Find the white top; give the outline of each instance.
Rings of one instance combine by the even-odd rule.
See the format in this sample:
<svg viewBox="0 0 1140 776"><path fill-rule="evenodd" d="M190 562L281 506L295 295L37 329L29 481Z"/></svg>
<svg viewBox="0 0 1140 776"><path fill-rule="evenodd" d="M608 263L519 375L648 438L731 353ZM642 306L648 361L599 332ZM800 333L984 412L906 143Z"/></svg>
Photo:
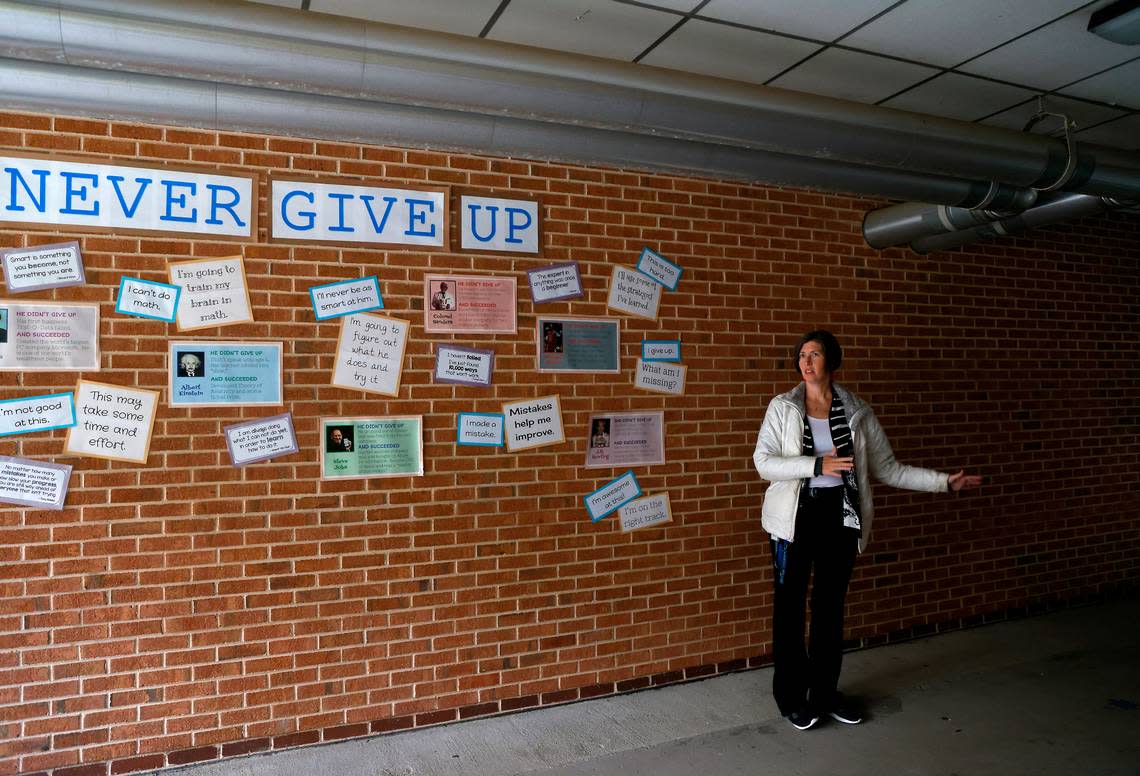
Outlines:
<svg viewBox="0 0 1140 776"><path fill-rule="evenodd" d="M835 450L828 419L808 416L813 439L814 453L817 457L830 454ZM810 478L808 485L814 488L824 487L822 488L836 487L842 485L842 477L833 475L821 475Z"/></svg>

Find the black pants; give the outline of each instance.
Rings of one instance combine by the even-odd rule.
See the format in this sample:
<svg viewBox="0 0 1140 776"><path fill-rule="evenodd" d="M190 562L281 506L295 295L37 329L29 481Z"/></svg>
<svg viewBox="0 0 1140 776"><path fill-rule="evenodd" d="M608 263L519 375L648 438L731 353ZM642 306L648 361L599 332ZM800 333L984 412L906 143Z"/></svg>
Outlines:
<svg viewBox="0 0 1140 776"><path fill-rule="evenodd" d="M811 498L805 485L797 514L794 541L787 545L782 583L777 569L773 615L774 669L773 692L780 711L785 715L806 707L820 714L828 713L833 704L842 662L843 614L846 593L857 552L859 532L842 524L842 487L815 490L817 497ZM812 587L810 647L805 649L805 600L812 569L815 574ZM777 555L777 541L773 540L773 556Z"/></svg>

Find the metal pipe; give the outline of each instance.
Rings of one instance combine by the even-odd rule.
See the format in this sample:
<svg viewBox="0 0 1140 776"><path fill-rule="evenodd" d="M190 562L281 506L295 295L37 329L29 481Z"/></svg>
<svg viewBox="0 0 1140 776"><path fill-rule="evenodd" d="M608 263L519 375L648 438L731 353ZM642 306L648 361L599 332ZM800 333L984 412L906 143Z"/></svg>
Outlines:
<svg viewBox="0 0 1140 776"><path fill-rule="evenodd" d="M1135 204L1111 199L1074 193L1061 195L1011 217L953 232L920 238L911 244L912 250L921 254L955 249L982 239L1018 234L1025 231L1107 211L1129 207Z"/></svg>
<svg viewBox="0 0 1140 776"><path fill-rule="evenodd" d="M6 29L0 32L0 56L154 76L205 81L391 106L429 107L491 118L591 128L638 138L665 138L702 144L715 156L717 147L751 151L950 179L1004 183L1015 188L1037 186L1056 177L1068 160L1065 144L1051 138L649 67L261 5L213 0L2 0L0 6ZM1132 197L1140 192L1140 158L1130 153L1083 145L1071 188L1091 193ZM952 205L965 200L934 191L915 199ZM50 109L65 112L76 110L76 103L60 94ZM554 159L563 158L557 146L535 152ZM104 114L123 110L113 93ZM654 168L672 167L671 159L654 157ZM265 128L287 134L299 131L286 125ZM178 107L171 104L165 120L174 120ZM696 167L689 172L716 173Z"/></svg>
<svg viewBox="0 0 1140 776"><path fill-rule="evenodd" d="M909 202L869 211L864 218L861 230L865 240L871 247L881 249L906 244L921 238L964 229L1009 217L1034 205L1039 197L1033 189L1009 189L1000 196L998 191L984 202L974 206L957 207L919 202Z"/></svg>

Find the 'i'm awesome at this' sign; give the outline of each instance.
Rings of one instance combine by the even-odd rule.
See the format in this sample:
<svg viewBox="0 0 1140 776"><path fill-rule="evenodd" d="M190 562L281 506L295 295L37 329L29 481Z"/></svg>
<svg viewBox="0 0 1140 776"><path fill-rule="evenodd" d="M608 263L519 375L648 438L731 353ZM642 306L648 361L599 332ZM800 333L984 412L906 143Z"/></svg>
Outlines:
<svg viewBox="0 0 1140 776"><path fill-rule="evenodd" d="M73 226L124 231L165 232L247 238L255 234L255 176L224 175L167 168L130 167L65 160L1 156L0 161L0 222L48 226Z"/></svg>

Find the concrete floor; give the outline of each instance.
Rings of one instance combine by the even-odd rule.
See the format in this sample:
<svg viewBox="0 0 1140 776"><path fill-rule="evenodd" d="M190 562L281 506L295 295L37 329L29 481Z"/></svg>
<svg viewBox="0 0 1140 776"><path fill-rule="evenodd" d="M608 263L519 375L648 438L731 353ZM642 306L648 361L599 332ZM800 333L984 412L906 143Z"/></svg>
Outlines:
<svg viewBox="0 0 1140 776"><path fill-rule="evenodd" d="M899 776L1050 776L1140 776L1140 601L1128 599L848 654L840 688L865 699L870 714L861 726L844 726L829 720L811 731L799 732L779 716L769 694L771 670L763 669L627 695L379 737L165 770L163 776L578 776L640 775L661 776L840 776L868 774Z"/></svg>

